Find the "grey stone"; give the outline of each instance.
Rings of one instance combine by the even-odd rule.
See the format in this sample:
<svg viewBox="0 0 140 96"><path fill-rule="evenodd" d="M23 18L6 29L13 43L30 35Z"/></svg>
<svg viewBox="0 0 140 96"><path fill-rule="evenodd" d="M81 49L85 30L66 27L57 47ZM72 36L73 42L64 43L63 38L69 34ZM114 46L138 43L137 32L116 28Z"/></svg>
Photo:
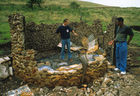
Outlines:
<svg viewBox="0 0 140 96"><path fill-rule="evenodd" d="M127 93L123 91L119 91L119 96L128 96L128 94Z"/></svg>
<svg viewBox="0 0 140 96"><path fill-rule="evenodd" d="M85 96L84 91L80 89L79 89L77 93L77 96Z"/></svg>
<svg viewBox="0 0 140 96"><path fill-rule="evenodd" d="M55 91L59 91L63 90L63 87L61 86L57 86L52 90Z"/></svg>
<svg viewBox="0 0 140 96"><path fill-rule="evenodd" d="M96 93L98 95L96 96L101 96L103 93L101 89Z"/></svg>
<svg viewBox="0 0 140 96"><path fill-rule="evenodd" d="M49 91L49 89L47 87L42 88L45 89L43 91L46 95Z"/></svg>
<svg viewBox="0 0 140 96"><path fill-rule="evenodd" d="M112 91L112 95L113 94L116 96L118 95L118 90L116 89Z"/></svg>
<svg viewBox="0 0 140 96"><path fill-rule="evenodd" d="M66 93L67 95L68 96L74 96L78 95L78 91L79 91L77 87L76 86L68 88Z"/></svg>
<svg viewBox="0 0 140 96"><path fill-rule="evenodd" d="M110 93L109 93L104 96L116 96L114 94Z"/></svg>
<svg viewBox="0 0 140 96"><path fill-rule="evenodd" d="M6 66L2 65L0 65L0 80L6 79L9 75L8 70L8 68Z"/></svg>
<svg viewBox="0 0 140 96"><path fill-rule="evenodd" d="M47 96L68 96L63 92L50 92L52 93L48 93Z"/></svg>

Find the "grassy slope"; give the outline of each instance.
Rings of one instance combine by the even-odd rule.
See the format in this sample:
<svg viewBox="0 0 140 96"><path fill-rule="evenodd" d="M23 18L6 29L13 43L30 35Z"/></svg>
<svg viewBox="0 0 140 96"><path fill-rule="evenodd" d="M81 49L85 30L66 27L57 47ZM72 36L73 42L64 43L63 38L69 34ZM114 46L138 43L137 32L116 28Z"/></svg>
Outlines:
<svg viewBox="0 0 140 96"><path fill-rule="evenodd" d="M112 16L121 16L125 18L125 23L128 25L140 25L140 16L139 18L140 12L140 8L109 8L102 5L90 3L88 2L81 2L77 0L43 0L45 1L43 4L42 9L36 7L33 11L25 6L27 0L17 0L3 1L1 0L0 3L1 4L0 7L0 44L8 42L10 39L8 20L8 15L17 12L23 14L25 17L26 15L26 22L33 21L39 24L40 23L46 23L50 24L59 23L65 18L69 18L71 21L75 21L79 22L80 20L80 16L82 13L83 19L83 20L89 24L92 24L92 21L96 19L101 19L103 22L104 26L111 20ZM68 6L72 1L75 1L79 3L81 7L80 10L76 9L73 9ZM140 45L140 32L135 32L136 35L135 36L132 42L133 43L139 45ZM8 5L8 6L6 5L7 3ZM104 29L105 31L105 26Z"/></svg>

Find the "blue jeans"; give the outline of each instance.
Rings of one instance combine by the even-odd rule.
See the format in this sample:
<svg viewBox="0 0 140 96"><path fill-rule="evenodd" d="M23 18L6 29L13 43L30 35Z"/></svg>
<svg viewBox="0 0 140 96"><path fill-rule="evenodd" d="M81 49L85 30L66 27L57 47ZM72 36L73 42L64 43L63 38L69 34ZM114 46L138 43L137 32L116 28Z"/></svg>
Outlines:
<svg viewBox="0 0 140 96"><path fill-rule="evenodd" d="M126 71L127 61L127 42L123 42L121 43L116 43L116 67L120 69L121 72L125 72Z"/></svg>
<svg viewBox="0 0 140 96"><path fill-rule="evenodd" d="M70 50L70 39L62 39L61 43L62 41L62 45L61 54L61 59L64 60L64 56L65 58L64 54L65 56L65 45L67 45L68 57L68 59L71 59L72 57Z"/></svg>

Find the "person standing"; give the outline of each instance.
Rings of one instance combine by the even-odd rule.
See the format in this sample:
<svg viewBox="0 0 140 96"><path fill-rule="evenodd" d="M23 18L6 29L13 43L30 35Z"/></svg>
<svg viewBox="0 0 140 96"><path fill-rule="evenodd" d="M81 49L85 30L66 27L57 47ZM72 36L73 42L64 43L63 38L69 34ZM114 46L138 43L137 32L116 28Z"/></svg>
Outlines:
<svg viewBox="0 0 140 96"><path fill-rule="evenodd" d="M122 17L118 17L120 18L117 18L117 23L118 27L117 28L116 35L115 39L109 42L109 45L112 45L115 41L116 43L116 68L113 70L117 71L120 70L121 72L121 74L126 74L127 60L127 44L128 46L131 41L134 35L134 34L131 28L125 25L124 23L124 19ZM129 38L127 42L127 37L129 34Z"/></svg>
<svg viewBox="0 0 140 96"><path fill-rule="evenodd" d="M59 26L57 30L56 29L56 33L60 33L61 37L62 48L61 51L61 60L64 60L65 55L64 57L65 53L65 44L67 46L68 54L68 59L71 63L72 59L72 55L70 49L70 32L72 32L75 36L79 36L78 35L72 28L68 26L69 24L69 20L68 19L64 19L63 24L64 25Z"/></svg>

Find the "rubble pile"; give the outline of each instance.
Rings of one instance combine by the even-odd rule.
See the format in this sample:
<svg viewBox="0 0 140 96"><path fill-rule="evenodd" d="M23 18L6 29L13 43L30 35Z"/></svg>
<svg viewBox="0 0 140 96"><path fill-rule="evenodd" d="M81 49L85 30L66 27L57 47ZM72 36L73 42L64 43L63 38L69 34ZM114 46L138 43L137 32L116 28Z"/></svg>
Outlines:
<svg viewBox="0 0 140 96"><path fill-rule="evenodd" d="M34 94L33 94L28 86L29 85L25 85L23 86L22 86L17 89L8 91L5 95L6 96L34 96Z"/></svg>
<svg viewBox="0 0 140 96"><path fill-rule="evenodd" d="M106 96L111 96L109 95L114 96L138 96L140 93L140 89L139 91L140 86L140 82L136 80L134 76L128 73L127 75L122 75L118 73L115 73L115 74L111 72L107 74L106 74L102 83L100 89L97 93L98 93L103 94ZM103 91L100 93L100 90L101 90Z"/></svg>
<svg viewBox="0 0 140 96"><path fill-rule="evenodd" d="M128 73L126 75L122 75L118 73L112 71L108 71L105 76L94 80L93 82L87 85L86 84L81 87L74 86L70 87L57 86L53 89L50 89L46 87L38 88L32 88L32 93L33 91L36 96L68 96L139 96L140 92L139 87L140 89L140 81L137 81L134 76Z"/></svg>

